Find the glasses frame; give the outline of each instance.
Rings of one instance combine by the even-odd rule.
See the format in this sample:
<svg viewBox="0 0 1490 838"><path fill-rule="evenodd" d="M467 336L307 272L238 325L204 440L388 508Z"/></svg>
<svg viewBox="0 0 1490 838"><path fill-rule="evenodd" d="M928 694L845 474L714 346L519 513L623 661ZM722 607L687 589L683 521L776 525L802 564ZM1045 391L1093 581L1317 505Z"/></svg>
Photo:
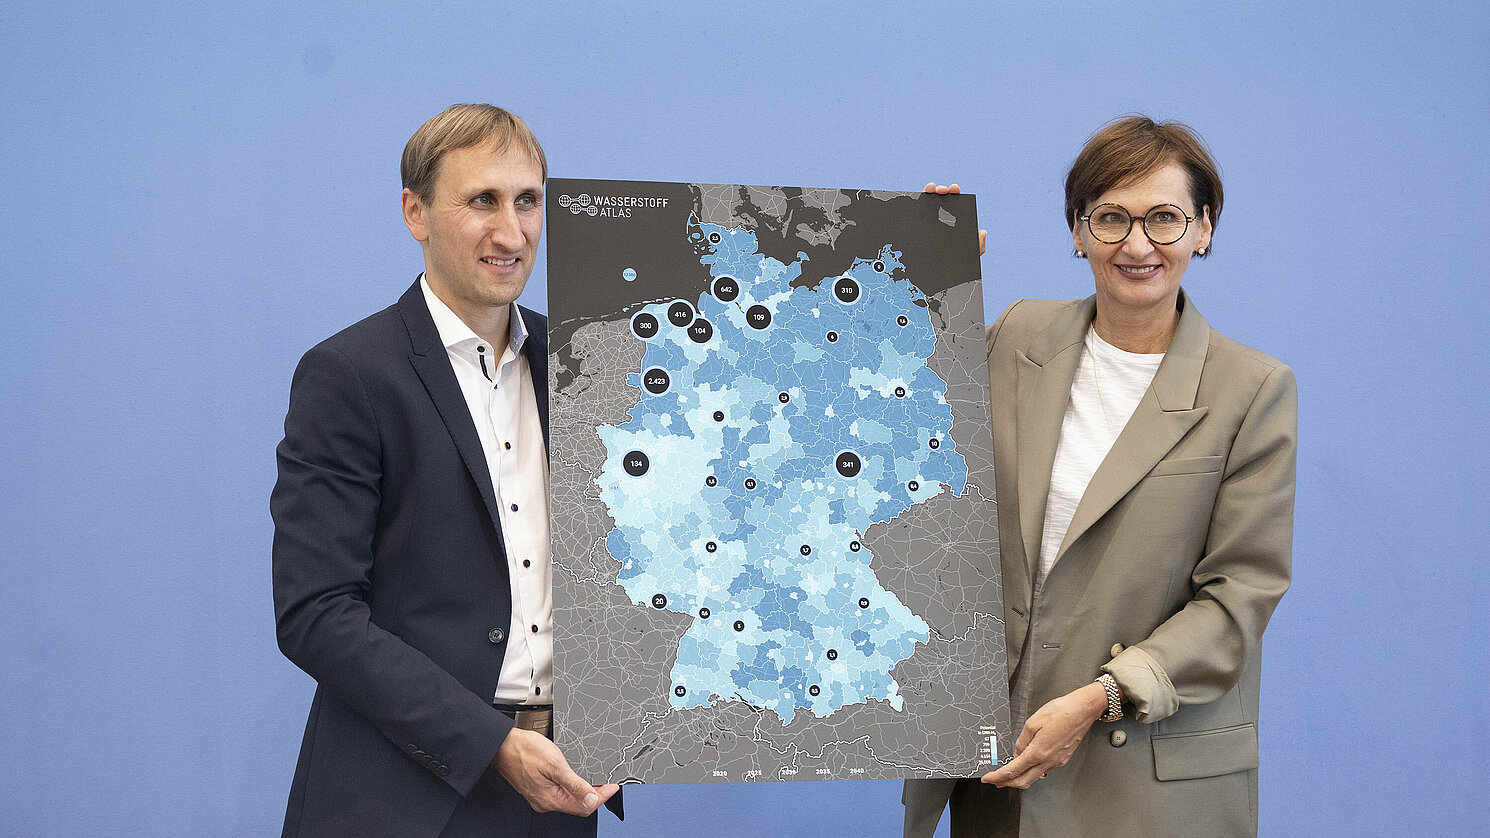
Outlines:
<svg viewBox="0 0 1490 838"><path fill-rule="evenodd" d="M1152 244L1163 246L1175 244L1187 234L1190 223L1196 222L1196 217L1190 216L1180 206L1170 203L1166 203L1153 206L1142 216L1136 219L1126 208L1118 204L1109 202L1098 205L1085 215L1079 216L1079 220L1085 222L1089 232L1096 241L1106 244L1121 244L1131 233L1135 220L1141 220L1143 232ZM1091 218L1100 208L1109 206L1121 210L1129 219L1127 231L1119 238L1113 241L1108 241L1100 238L1092 227ZM1174 208L1185 220L1185 225L1178 237L1168 241L1159 241L1147 230L1148 219L1155 211L1166 207Z"/></svg>

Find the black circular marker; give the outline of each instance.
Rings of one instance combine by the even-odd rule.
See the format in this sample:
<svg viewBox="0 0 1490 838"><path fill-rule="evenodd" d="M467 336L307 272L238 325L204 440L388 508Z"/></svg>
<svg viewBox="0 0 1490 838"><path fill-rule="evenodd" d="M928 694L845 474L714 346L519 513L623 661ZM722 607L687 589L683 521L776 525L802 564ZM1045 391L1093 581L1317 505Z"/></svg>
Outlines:
<svg viewBox="0 0 1490 838"><path fill-rule="evenodd" d="M633 450L623 456L623 468L630 475L634 477L639 477L647 473L650 464L647 456L641 451Z"/></svg>
<svg viewBox="0 0 1490 838"><path fill-rule="evenodd" d="M721 422L725 419L723 411L715 411L713 414L713 420L717 422Z"/></svg>
<svg viewBox="0 0 1490 838"><path fill-rule="evenodd" d="M897 317L897 324L903 327L908 325L908 319L905 315L901 315Z"/></svg>
<svg viewBox="0 0 1490 838"><path fill-rule="evenodd" d="M829 331L827 334L827 340L831 343L838 341L838 335L836 331Z"/></svg>
<svg viewBox="0 0 1490 838"><path fill-rule="evenodd" d="M859 607L862 609L867 609L869 606L869 601L867 597L859 598Z"/></svg>
<svg viewBox="0 0 1490 838"><path fill-rule="evenodd" d="M860 542L856 540L850 542L849 549L853 552L858 552L861 548Z"/></svg>
<svg viewBox="0 0 1490 838"><path fill-rule="evenodd" d="M790 398L789 394L785 392L778 393L778 399L780 403L785 404L789 402Z"/></svg>
<svg viewBox="0 0 1490 838"><path fill-rule="evenodd" d="M713 541L708 541L705 546L706 551L710 553L716 552L717 548L717 544Z"/></svg>
<svg viewBox="0 0 1490 838"><path fill-rule="evenodd" d="M656 396L666 392L670 385L670 377L664 369L654 367L645 371L643 375L643 383L646 390Z"/></svg>
<svg viewBox="0 0 1490 838"><path fill-rule="evenodd" d="M756 487L756 481L752 478L748 478L744 481L744 485L747 490L754 490Z"/></svg>
<svg viewBox="0 0 1490 838"><path fill-rule="evenodd" d="M856 281L847 277L840 277L835 281L833 291L838 300L844 303L853 303L860 297L860 287Z"/></svg>
<svg viewBox="0 0 1490 838"><path fill-rule="evenodd" d="M810 695L814 696L818 696L820 693L820 689L818 685L812 685L809 689Z"/></svg>
<svg viewBox="0 0 1490 838"><path fill-rule="evenodd" d="M839 474L846 478L856 477L862 469L862 462L858 455L850 451L845 451L838 454L835 460L835 467Z"/></svg>
<svg viewBox="0 0 1490 838"><path fill-rule="evenodd" d="M909 491L914 492L919 489L919 485L918 481L913 480L908 482L908 487Z"/></svg>
<svg viewBox="0 0 1490 838"><path fill-rule="evenodd" d="M736 632L742 632L745 626L743 621L738 620L733 623L733 627Z"/></svg>
<svg viewBox="0 0 1490 838"><path fill-rule="evenodd" d="M665 595L659 593L654 595L652 598L652 604L654 608L660 609L666 606L667 602Z"/></svg>
<svg viewBox="0 0 1490 838"><path fill-rule="evenodd" d="M833 649L829 649L826 654L827 658L830 660L836 660L838 656L837 650Z"/></svg>
<svg viewBox="0 0 1490 838"><path fill-rule="evenodd" d="M688 328L688 334L691 340L700 344L708 342L713 335L714 331L712 325L708 320L701 318L696 318Z"/></svg>
<svg viewBox="0 0 1490 838"><path fill-rule="evenodd" d="M894 393L897 398L902 398L906 395L906 391L904 387L896 387Z"/></svg>
<svg viewBox="0 0 1490 838"><path fill-rule="evenodd" d="M715 232L709 234L709 240L713 243L718 243L721 241L721 237L719 233Z"/></svg>
<svg viewBox="0 0 1490 838"><path fill-rule="evenodd" d="M935 449L939 448L939 440L936 438L931 438L928 443L930 448Z"/></svg>
<svg viewBox="0 0 1490 838"><path fill-rule="evenodd" d="M800 546L799 550L802 556L808 556L811 554L812 550L811 546L805 544Z"/></svg>
<svg viewBox="0 0 1490 838"><path fill-rule="evenodd" d="M685 696L687 691L685 687L681 685L676 686L674 691L676 696L681 697Z"/></svg>
<svg viewBox="0 0 1490 838"><path fill-rule="evenodd" d="M635 316L632 320L631 325L633 333L641 339L646 340L656 336L659 326L656 317L649 313L643 312Z"/></svg>
<svg viewBox="0 0 1490 838"><path fill-rule="evenodd" d="M668 318L671 323L679 327L684 327L689 325L694 319L694 313L692 308L688 303L681 301L672 303L668 310Z"/></svg>
<svg viewBox="0 0 1490 838"><path fill-rule="evenodd" d="M885 269L885 264L881 261L875 261L873 266L875 271L883 273Z"/></svg>
<svg viewBox="0 0 1490 838"><path fill-rule="evenodd" d="M713 293L716 298L723 302L731 302L737 298L739 294L739 285L735 278L728 276L721 276L713 283Z"/></svg>
<svg viewBox="0 0 1490 838"><path fill-rule="evenodd" d="M750 307L746 313L746 321L749 326L758 330L762 330L769 327L772 319L771 312L765 306L757 304Z"/></svg>
<svg viewBox="0 0 1490 838"><path fill-rule="evenodd" d="M699 609L699 614L700 618L704 619L708 619L711 615L711 611L708 607L704 607Z"/></svg>
<svg viewBox="0 0 1490 838"><path fill-rule="evenodd" d="M705 484L709 487L713 487L717 486L718 482L716 476L710 475L706 477Z"/></svg>

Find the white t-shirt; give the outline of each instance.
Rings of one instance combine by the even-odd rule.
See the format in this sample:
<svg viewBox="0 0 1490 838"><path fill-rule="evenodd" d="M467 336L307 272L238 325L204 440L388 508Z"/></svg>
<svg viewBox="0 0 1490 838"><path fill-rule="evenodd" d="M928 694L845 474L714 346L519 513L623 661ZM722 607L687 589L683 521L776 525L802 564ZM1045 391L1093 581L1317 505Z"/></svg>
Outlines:
<svg viewBox="0 0 1490 838"><path fill-rule="evenodd" d="M1078 364L1054 460L1041 540L1037 586L1041 586L1055 560L1080 500L1093 476L1150 385L1164 356L1160 354L1142 354L1127 352L1106 342L1090 327Z"/></svg>

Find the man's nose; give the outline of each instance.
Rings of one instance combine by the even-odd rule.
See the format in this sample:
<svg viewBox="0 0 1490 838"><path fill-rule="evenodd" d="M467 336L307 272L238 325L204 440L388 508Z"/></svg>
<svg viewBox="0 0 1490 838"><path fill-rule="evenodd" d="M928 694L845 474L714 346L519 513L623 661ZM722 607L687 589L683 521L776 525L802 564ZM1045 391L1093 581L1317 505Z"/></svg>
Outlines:
<svg viewBox="0 0 1490 838"><path fill-rule="evenodd" d="M515 208L509 205L492 214L490 222L490 237L494 243L508 252L514 252L521 249L525 243L523 234Z"/></svg>

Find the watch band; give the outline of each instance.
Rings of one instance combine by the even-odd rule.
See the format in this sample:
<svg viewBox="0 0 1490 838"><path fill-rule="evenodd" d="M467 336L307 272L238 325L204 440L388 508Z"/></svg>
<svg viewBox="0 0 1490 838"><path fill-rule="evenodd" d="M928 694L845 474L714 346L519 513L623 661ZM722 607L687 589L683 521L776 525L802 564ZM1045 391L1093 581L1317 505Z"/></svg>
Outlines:
<svg viewBox="0 0 1490 838"><path fill-rule="evenodd" d="M1107 695L1108 703L1106 712L1098 719L1103 722L1114 722L1120 720L1123 716L1120 691L1115 680L1110 674L1104 673L1094 680L1102 685Z"/></svg>

